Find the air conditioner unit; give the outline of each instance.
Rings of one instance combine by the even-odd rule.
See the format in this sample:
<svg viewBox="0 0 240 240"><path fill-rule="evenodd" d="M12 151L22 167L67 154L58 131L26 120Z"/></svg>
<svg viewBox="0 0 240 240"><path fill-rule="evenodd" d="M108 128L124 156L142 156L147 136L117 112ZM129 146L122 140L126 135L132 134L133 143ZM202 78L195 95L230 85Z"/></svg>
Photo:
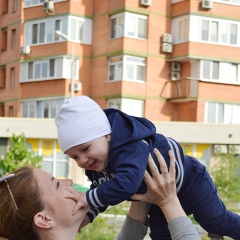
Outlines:
<svg viewBox="0 0 240 240"><path fill-rule="evenodd" d="M226 154L228 151L227 145L214 145L214 153L218 154L223 153L221 154Z"/></svg>
<svg viewBox="0 0 240 240"><path fill-rule="evenodd" d="M167 53L171 53L173 51L173 47L171 43L163 43L162 46L162 51Z"/></svg>
<svg viewBox="0 0 240 240"><path fill-rule="evenodd" d="M180 72L176 72L172 71L171 74L171 80L176 81L176 80L180 80L181 76Z"/></svg>
<svg viewBox="0 0 240 240"><path fill-rule="evenodd" d="M181 71L181 64L177 62L172 62L171 65L171 70L174 71Z"/></svg>
<svg viewBox="0 0 240 240"><path fill-rule="evenodd" d="M152 0L140 0L141 4L142 5L146 6L150 6L152 2Z"/></svg>
<svg viewBox="0 0 240 240"><path fill-rule="evenodd" d="M54 1L52 0L48 0L46 1L45 1L43 5L43 9L47 11L53 11L54 9Z"/></svg>
<svg viewBox="0 0 240 240"><path fill-rule="evenodd" d="M164 33L163 36L163 42L170 43L172 43L172 35L167 33Z"/></svg>
<svg viewBox="0 0 240 240"><path fill-rule="evenodd" d="M82 83L80 82L75 82L73 87L74 91L80 91L82 88Z"/></svg>
<svg viewBox="0 0 240 240"><path fill-rule="evenodd" d="M212 0L202 0L202 8L207 9L211 9L213 7L213 3Z"/></svg>
<svg viewBox="0 0 240 240"><path fill-rule="evenodd" d="M20 48L20 54L23 55L23 54L26 55L30 54L31 50L31 49L29 45L27 45Z"/></svg>
<svg viewBox="0 0 240 240"><path fill-rule="evenodd" d="M228 148L228 152L232 154L240 154L240 145L229 145Z"/></svg>

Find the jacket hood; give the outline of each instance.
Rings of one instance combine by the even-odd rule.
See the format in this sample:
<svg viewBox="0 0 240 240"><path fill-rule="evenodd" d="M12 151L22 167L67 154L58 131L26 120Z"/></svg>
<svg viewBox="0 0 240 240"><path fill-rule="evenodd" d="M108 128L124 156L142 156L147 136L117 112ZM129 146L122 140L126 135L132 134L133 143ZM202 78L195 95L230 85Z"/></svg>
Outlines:
<svg viewBox="0 0 240 240"><path fill-rule="evenodd" d="M128 115L119 110L110 108L109 109L105 109L104 111L107 116L111 126L112 132L110 148L110 152L115 148L119 146L121 146L130 142L143 139L153 135L156 133L156 129L153 123L148 120L145 118L136 117Z"/></svg>

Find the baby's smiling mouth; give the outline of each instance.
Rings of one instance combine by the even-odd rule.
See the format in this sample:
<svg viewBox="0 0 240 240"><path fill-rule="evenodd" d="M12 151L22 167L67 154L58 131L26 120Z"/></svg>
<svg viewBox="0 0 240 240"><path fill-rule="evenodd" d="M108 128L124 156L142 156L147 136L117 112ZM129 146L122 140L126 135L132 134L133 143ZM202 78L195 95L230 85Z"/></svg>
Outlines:
<svg viewBox="0 0 240 240"><path fill-rule="evenodd" d="M87 164L87 168L91 168L90 169L94 167L94 165L96 162L96 160L93 161L93 162L88 165Z"/></svg>

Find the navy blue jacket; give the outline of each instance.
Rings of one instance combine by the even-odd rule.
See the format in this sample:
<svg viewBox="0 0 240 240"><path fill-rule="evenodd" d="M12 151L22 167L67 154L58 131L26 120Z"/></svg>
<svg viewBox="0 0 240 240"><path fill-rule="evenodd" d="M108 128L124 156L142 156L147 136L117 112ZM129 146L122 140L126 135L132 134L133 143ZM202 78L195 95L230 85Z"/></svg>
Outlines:
<svg viewBox="0 0 240 240"><path fill-rule="evenodd" d="M171 148L174 151L176 160L176 174L177 192L181 189L184 177L184 156L182 148L177 142L172 139L156 133L156 129L153 123L144 118L130 116L116 109L106 109L104 111L108 118L112 128L109 157L109 163L105 171L100 173L92 170L86 170L86 174L92 183L90 189L87 193L87 200L91 208L88 214L92 222L98 213L103 211L110 205L115 205L125 200L129 200L132 195L136 193L144 193L146 190L146 186L143 180L144 173L147 166L149 153L151 153L155 163L159 166L158 162L153 152L153 148L158 148L169 166L169 157L168 152Z"/></svg>
<svg viewBox="0 0 240 240"><path fill-rule="evenodd" d="M86 170L86 174L92 182L91 188L87 193L87 200L91 208L87 214L92 222L98 213L104 211L108 205L115 205L125 200L129 200L132 195L136 193L142 193L146 191L146 186L143 181L144 172L147 167L149 153L151 153L154 160L159 168L158 162L153 152L153 148L158 148L169 167L169 158L168 153L169 149L173 150L176 161L176 181L178 197L183 208L187 215L193 214L194 218L207 232L216 234L222 236L228 236L234 239L240 240L240 216L226 209L224 204L218 195L216 186L214 184L204 165L200 163L197 159L184 155L181 147L175 140L156 133L155 126L151 122L144 118L133 117L115 109L106 109L105 112L108 118L112 128L109 157L109 163L106 169L102 173ZM149 211L149 218L150 236L152 240L169 240L171 238L166 219L161 210L158 206L151 204Z"/></svg>

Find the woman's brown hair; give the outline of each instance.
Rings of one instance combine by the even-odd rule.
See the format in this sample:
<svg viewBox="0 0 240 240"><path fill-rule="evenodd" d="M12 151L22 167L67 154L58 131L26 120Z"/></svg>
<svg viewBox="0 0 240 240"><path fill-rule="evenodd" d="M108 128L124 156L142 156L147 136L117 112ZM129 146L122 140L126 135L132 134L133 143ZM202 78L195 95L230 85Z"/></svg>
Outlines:
<svg viewBox="0 0 240 240"><path fill-rule="evenodd" d="M6 185L5 182L0 182L0 237L4 237L10 240L38 240L40 239L36 231L33 222L33 218L36 214L44 209L44 205L39 190L36 179L34 177L34 168L30 167L23 167L13 172L15 176L7 180L18 208L17 210L12 200Z"/></svg>

